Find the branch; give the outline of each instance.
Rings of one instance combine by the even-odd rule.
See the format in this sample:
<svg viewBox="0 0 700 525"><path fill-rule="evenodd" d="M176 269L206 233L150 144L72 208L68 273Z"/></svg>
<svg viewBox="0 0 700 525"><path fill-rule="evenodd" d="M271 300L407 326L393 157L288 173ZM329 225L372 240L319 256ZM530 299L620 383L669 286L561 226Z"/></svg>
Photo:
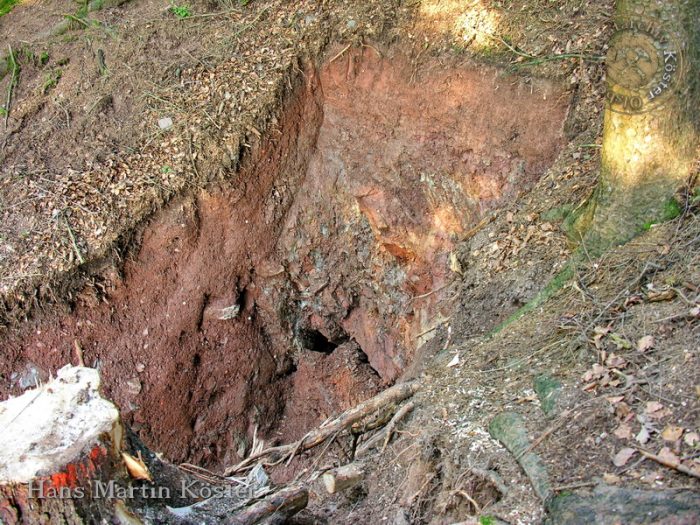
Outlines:
<svg viewBox="0 0 700 525"><path fill-rule="evenodd" d="M269 456L273 457L273 464L277 464L292 456L319 445L342 429L349 427L358 421L372 414L384 406L391 403L397 403L415 394L419 387L419 382L415 381L396 385L353 408L346 411L329 423L308 433L300 440L294 443L269 448L251 456L235 466L228 468L224 475L229 476L235 473L251 467L259 460Z"/></svg>

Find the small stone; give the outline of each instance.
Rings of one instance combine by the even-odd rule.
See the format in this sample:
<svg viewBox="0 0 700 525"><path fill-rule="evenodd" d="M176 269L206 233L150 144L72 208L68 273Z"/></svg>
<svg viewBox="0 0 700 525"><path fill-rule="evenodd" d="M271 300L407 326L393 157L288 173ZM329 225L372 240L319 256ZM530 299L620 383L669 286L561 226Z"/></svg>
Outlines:
<svg viewBox="0 0 700 525"><path fill-rule="evenodd" d="M141 392L142 386L140 380L137 378L132 378L126 381L127 390L130 395L137 395Z"/></svg>
<svg viewBox="0 0 700 525"><path fill-rule="evenodd" d="M358 24L357 23L355 20L352 19L348 21L346 25L347 29L348 29L352 31L356 29Z"/></svg>
<svg viewBox="0 0 700 525"><path fill-rule="evenodd" d="M138 373L142 373L145 369L145 365L142 363L137 363L135 368Z"/></svg>
<svg viewBox="0 0 700 525"><path fill-rule="evenodd" d="M158 120L158 125L162 130L166 130L170 129L173 125L173 121L171 117L165 117Z"/></svg>

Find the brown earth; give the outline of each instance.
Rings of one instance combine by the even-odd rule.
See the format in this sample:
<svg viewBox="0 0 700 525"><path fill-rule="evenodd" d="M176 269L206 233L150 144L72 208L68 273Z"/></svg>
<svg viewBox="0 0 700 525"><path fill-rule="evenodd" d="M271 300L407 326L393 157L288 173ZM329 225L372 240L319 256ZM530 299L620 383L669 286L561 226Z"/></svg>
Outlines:
<svg viewBox="0 0 700 525"><path fill-rule="evenodd" d="M527 85L489 69L436 67L422 83L412 81L412 64L402 55L369 47L345 53L317 71L311 66L297 79L273 128L255 145L249 161L234 181L174 200L141 231L136 249L120 271L113 267L103 272L95 286L80 293L70 314L46 317L5 337L3 375L16 377L2 395L19 390L22 379L16 372L33 366L45 374L74 359L77 344L88 364L101 368L108 394L146 443L173 460L213 465L231 464L249 450L254 435L264 439L296 439L336 411L351 407L397 377L412 359L416 337L431 319L449 314L439 292L452 278L448 260L456 239L493 207L500 206L528 187L553 159L561 140L567 97L545 81Z"/></svg>
<svg viewBox="0 0 700 525"><path fill-rule="evenodd" d="M140 1L90 14L98 23L49 42L31 42L32 31L53 24L67 5L56 1L41 20L27 3L0 20L0 30L11 36L23 67L2 149L0 284L2 320L30 317L3 330L0 397L20 392L79 355L102 371L108 394L147 444L173 461L187 460L217 469L237 461L256 444L296 440L331 416L406 376L422 378L416 409L385 450L373 456L367 478L358 489L331 497L317 491L298 523L447 523L475 519L480 510L509 523L539 523L545 510L512 455L488 435L489 421L503 409L522 413L558 492L605 481L639 488L697 489L697 483L647 460L615 468L611 459L622 446L637 447L636 432L649 428L649 450L668 445L691 465L698 451L682 439L665 442L661 432L670 425L690 437L698 428L697 317L688 310L698 302L698 211L688 192L682 197L683 216L601 260L591 262L548 304L492 338L483 337L542 289L569 259L571 245L560 222L585 201L595 184L604 82L601 56L610 33L611 2L547 1L293 2L255 0L250 6L193 2L194 18L177 21L161 2ZM284 481L311 465L325 469L348 461L355 438L341 436L321 452L310 451L270 474ZM542 373L562 382L561 413L546 417L531 387ZM604 375L586 382L595 364L614 374L606 364L611 352L633 384ZM636 341L652 334L656 346L638 353ZM105 52L109 73L103 76L96 65L98 49ZM160 117L172 116L175 126L166 132L156 126ZM649 299L655 289L668 295L661 303ZM36 61L43 49L51 55L47 66ZM53 86L45 84L58 69L62 75ZM664 406L648 413L649 402Z"/></svg>

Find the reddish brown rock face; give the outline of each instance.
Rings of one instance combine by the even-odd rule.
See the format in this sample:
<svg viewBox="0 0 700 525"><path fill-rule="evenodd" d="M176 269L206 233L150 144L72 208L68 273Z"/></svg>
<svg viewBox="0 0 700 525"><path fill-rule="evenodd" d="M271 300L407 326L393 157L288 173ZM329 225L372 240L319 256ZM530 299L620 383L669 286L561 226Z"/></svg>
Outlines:
<svg viewBox="0 0 700 525"><path fill-rule="evenodd" d="M348 408L397 378L413 357L415 336L437 315L448 315L440 293L417 297L440 288L451 279L447 260L456 240L488 211L513 198L540 176L555 157L567 108L562 92L547 84L526 84L492 70L449 67L423 70L418 81L411 62L402 57L381 58L368 46L361 52L349 52L317 71L306 70L279 115L252 150L239 173L206 192L178 199L156 215L140 234L140 243L120 275L105 275L106 292L85 291L70 314L45 316L4 337L5 360L0 365L4 396L19 389L19 373L30 363L46 372L74 359L74 343L78 340L87 365L100 367L107 392L146 443L175 461L187 460L210 465L234 462L251 447L252 435L287 440L297 438L335 412Z"/></svg>

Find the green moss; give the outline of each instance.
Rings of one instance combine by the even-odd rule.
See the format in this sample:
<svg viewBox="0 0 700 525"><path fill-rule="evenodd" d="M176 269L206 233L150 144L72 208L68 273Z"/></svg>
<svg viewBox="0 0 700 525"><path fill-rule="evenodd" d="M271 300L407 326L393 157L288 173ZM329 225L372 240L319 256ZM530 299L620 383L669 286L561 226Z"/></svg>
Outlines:
<svg viewBox="0 0 700 525"><path fill-rule="evenodd" d="M574 276L575 263L570 261L559 274L558 274L530 301L525 305L519 309L509 318L489 333L488 336L493 336L508 326L544 303L566 284Z"/></svg>
<svg viewBox="0 0 700 525"><path fill-rule="evenodd" d="M52 89L55 88L62 76L63 72L60 68L56 68L47 75L42 86L42 93L45 94Z"/></svg>
<svg viewBox="0 0 700 525"><path fill-rule="evenodd" d="M574 210L574 206L571 204L566 204L559 207L553 208L545 212L541 216L541 220L549 222L558 222L563 221L569 217Z"/></svg>
<svg viewBox="0 0 700 525"><path fill-rule="evenodd" d="M646 231L656 224L658 224L672 220L681 215L682 209L679 203L673 198L672 198L665 202L659 218L647 220L642 226L642 229Z"/></svg>
<svg viewBox="0 0 700 525"><path fill-rule="evenodd" d="M491 516L480 516L479 519L479 525L495 525L495 519Z"/></svg>
<svg viewBox="0 0 700 525"><path fill-rule="evenodd" d="M12 10L15 5L19 3L19 0L0 0L0 16L2 16L8 13Z"/></svg>
<svg viewBox="0 0 700 525"><path fill-rule="evenodd" d="M550 416L555 412L558 398L558 393L562 386L560 382L550 376L545 374L535 378L534 383L534 389L540 401L540 405L545 415Z"/></svg>

